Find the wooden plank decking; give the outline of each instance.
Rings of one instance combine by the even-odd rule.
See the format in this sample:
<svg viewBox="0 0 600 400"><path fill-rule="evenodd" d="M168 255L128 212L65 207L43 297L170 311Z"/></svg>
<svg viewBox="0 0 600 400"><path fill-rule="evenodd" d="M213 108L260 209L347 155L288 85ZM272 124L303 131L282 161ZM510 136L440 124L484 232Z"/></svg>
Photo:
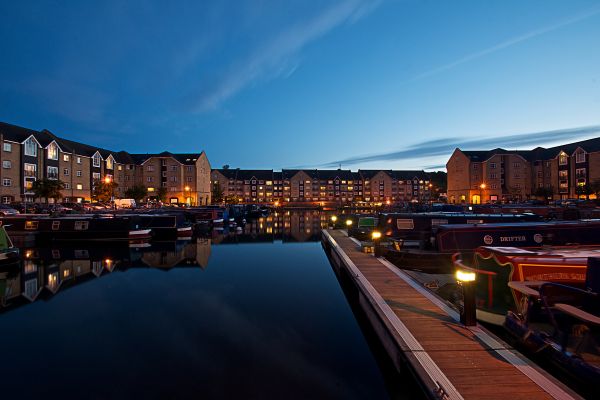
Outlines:
<svg viewBox="0 0 600 400"><path fill-rule="evenodd" d="M457 322L457 313L423 290L407 275L372 255L362 253L355 242L341 230L323 230L323 243L335 268L348 274L358 288L359 300L381 341L396 365L408 365L430 398L465 399L570 399L579 397L553 378L528 362L525 358L478 326L468 328Z"/></svg>

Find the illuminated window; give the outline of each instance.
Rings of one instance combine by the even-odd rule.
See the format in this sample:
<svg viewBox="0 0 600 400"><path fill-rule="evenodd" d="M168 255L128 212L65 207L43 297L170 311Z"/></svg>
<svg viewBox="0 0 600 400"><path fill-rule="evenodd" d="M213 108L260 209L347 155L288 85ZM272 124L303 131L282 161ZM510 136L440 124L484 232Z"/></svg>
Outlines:
<svg viewBox="0 0 600 400"><path fill-rule="evenodd" d="M93 157L93 166L96 167L100 167L101 163L101 155L100 157L99 153L95 153Z"/></svg>
<svg viewBox="0 0 600 400"><path fill-rule="evenodd" d="M559 156L559 165L567 165L568 159L568 155L563 152L561 152Z"/></svg>
<svg viewBox="0 0 600 400"><path fill-rule="evenodd" d="M63 157L63 161L68 162L70 160L70 156L68 154L64 154Z"/></svg>
<svg viewBox="0 0 600 400"><path fill-rule="evenodd" d="M27 156L33 156L33 157L37 156L38 143L37 142L33 137L31 137L25 141L24 146L24 154Z"/></svg>
<svg viewBox="0 0 600 400"><path fill-rule="evenodd" d="M584 163L586 160L586 153L582 152L576 154L576 163Z"/></svg>
<svg viewBox="0 0 600 400"><path fill-rule="evenodd" d="M58 151L59 153L58 145L54 142L52 142L48 147L47 151L48 155L48 159L53 160L58 160Z"/></svg>
<svg viewBox="0 0 600 400"><path fill-rule="evenodd" d="M3 150L6 152L11 152L12 150L12 144L10 143L4 142L3 145Z"/></svg>

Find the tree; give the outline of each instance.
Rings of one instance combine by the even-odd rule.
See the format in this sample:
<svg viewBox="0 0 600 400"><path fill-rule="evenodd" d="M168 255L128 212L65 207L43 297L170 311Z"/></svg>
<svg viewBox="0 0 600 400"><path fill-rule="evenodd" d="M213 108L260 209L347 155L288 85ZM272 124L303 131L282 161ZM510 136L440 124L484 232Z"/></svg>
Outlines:
<svg viewBox="0 0 600 400"><path fill-rule="evenodd" d="M63 197L61 192L64 188L64 183L63 181L44 178L33 182L32 189L35 198L45 198L47 204L50 197L56 202Z"/></svg>
<svg viewBox="0 0 600 400"><path fill-rule="evenodd" d="M599 179L592 181L590 184L590 188L592 193L595 194L597 200L600 199L600 179Z"/></svg>
<svg viewBox="0 0 600 400"><path fill-rule="evenodd" d="M165 187L159 187L156 192L156 193L158 200L164 203L166 202L167 192L167 188Z"/></svg>
<svg viewBox="0 0 600 400"><path fill-rule="evenodd" d="M237 204L239 203L239 199L237 196L233 195L229 195L224 198L226 204Z"/></svg>
<svg viewBox="0 0 600 400"><path fill-rule="evenodd" d="M230 166L229 164L224 164L226 165L223 165L222 169L227 170L231 167Z"/></svg>
<svg viewBox="0 0 600 400"><path fill-rule="evenodd" d="M593 192L589 184L585 183L586 184L578 184L576 188L576 192L578 196L585 195L587 200L589 200L589 195L593 193Z"/></svg>
<svg viewBox="0 0 600 400"><path fill-rule="evenodd" d="M548 205L549 198L550 199L553 197L554 193L554 189L551 185L546 187L539 187L534 191L533 195L538 198L542 198Z"/></svg>
<svg viewBox="0 0 600 400"><path fill-rule="evenodd" d="M106 182L102 180L95 180L94 182L92 194L92 199L96 201L103 202L109 202L114 195L115 189L119 186L115 181Z"/></svg>
<svg viewBox="0 0 600 400"><path fill-rule="evenodd" d="M219 181L215 181L213 185L212 192L212 200L213 204L217 203L221 203L223 200L223 195L224 193Z"/></svg>
<svg viewBox="0 0 600 400"><path fill-rule="evenodd" d="M140 203L143 198L147 195L147 189L145 186L141 185L135 185L125 191L124 195L128 198L135 199L136 203Z"/></svg>

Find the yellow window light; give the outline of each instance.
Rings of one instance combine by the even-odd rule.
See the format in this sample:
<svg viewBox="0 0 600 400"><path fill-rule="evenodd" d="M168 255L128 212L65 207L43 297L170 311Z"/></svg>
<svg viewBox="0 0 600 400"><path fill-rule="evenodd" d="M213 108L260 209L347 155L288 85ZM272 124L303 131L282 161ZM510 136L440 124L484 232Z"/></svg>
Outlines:
<svg viewBox="0 0 600 400"><path fill-rule="evenodd" d="M460 282L471 282L475 281L476 277L476 276L475 272L459 270L457 270L455 275L457 280Z"/></svg>

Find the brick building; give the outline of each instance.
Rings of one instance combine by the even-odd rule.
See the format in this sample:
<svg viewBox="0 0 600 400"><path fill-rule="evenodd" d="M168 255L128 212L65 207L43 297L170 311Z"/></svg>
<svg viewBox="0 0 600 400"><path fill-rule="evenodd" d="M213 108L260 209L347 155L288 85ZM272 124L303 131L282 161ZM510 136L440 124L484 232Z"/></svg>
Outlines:
<svg viewBox="0 0 600 400"><path fill-rule="evenodd" d="M204 152L189 154L174 154L166 152L158 154L133 154L123 151L117 152L76 142L58 137L48 130L37 131L5 123L0 123L0 142L2 146L0 153L0 183L0 202L5 203L25 201L29 202L33 201L32 185L36 180L44 178L61 180L64 184L63 197L65 201L78 202L91 199L94 186L98 181L107 179L118 184L115 193L115 198L122 198L126 190L136 185L144 185L148 191L148 197L152 197L161 186L167 189L167 201L173 203L210 204L210 164Z"/></svg>
<svg viewBox="0 0 600 400"><path fill-rule="evenodd" d="M512 200L519 201L530 199L543 188L554 200L583 197L592 182L600 181L600 138L596 138L549 148L540 147L526 151L510 151L499 148L487 151L464 151L456 148L446 165L448 175L448 201L454 203L473 203L500 202Z"/></svg>
<svg viewBox="0 0 600 400"><path fill-rule="evenodd" d="M280 172L269 170L214 169L211 174L213 189L222 191L224 199L244 203L326 203L349 204L355 202L400 202L429 201L431 189L429 177L424 171L360 170L354 172L349 170L285 169Z"/></svg>

